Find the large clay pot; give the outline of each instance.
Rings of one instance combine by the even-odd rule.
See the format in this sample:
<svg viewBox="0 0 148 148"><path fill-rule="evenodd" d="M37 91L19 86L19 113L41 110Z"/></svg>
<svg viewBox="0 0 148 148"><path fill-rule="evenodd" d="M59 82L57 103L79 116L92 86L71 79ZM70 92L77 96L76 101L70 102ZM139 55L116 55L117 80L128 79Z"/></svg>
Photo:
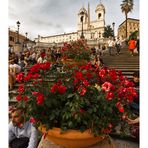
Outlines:
<svg viewBox="0 0 148 148"><path fill-rule="evenodd" d="M65 59L67 60L62 60L63 64L66 65L71 65L72 67L77 66L81 66L88 63L87 62L86 60L75 61L74 59Z"/></svg>
<svg viewBox="0 0 148 148"><path fill-rule="evenodd" d="M80 131L74 130L69 130L61 134L61 129L59 128L54 128L47 131L46 132L46 128L42 126L40 126L39 129L42 133L46 133L46 139L47 139L52 142L59 145L64 146L66 148L86 148L92 145L97 143L98 142L103 140L105 138L103 137L95 137L91 134L89 130L84 131L86 132L81 133Z"/></svg>

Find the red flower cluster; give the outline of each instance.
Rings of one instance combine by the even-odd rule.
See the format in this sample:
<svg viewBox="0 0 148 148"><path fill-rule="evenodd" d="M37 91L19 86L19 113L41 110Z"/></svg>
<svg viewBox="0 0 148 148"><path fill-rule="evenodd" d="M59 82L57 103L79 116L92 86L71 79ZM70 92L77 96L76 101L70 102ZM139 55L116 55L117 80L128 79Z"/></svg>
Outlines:
<svg viewBox="0 0 148 148"><path fill-rule="evenodd" d="M29 108L28 111L32 118L31 122L38 122L44 124L48 127L53 128L51 127L57 126L66 129L70 128L73 129L78 129L81 124L82 126L81 128L89 129L87 128L93 129L95 134L100 132L104 134L110 133L115 122L122 119L123 114L127 111L126 106L133 101L133 98L137 96L136 90L134 89L133 84L127 78L123 76L121 71L116 71L116 70L105 67L101 69L99 67L95 67L90 63L81 66L77 66L67 69L69 67L63 66L63 71L59 72L51 62L42 63L33 65L25 74L21 73L17 76L17 80L21 83L18 89L19 95L15 98L18 102ZM67 49L71 47L71 45L67 45Z"/></svg>
<svg viewBox="0 0 148 148"><path fill-rule="evenodd" d="M64 94L67 88L60 83L55 83L57 84L54 84L51 88L50 92L52 93L56 93L57 91L61 94Z"/></svg>

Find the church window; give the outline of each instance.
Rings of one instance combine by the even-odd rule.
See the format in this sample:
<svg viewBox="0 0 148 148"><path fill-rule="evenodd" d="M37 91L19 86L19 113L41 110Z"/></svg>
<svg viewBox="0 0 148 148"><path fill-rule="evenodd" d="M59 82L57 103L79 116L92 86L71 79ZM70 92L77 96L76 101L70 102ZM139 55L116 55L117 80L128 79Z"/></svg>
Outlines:
<svg viewBox="0 0 148 148"><path fill-rule="evenodd" d="M9 40L14 42L14 37L10 36L9 39Z"/></svg>
<svg viewBox="0 0 148 148"><path fill-rule="evenodd" d="M101 15L101 13L98 14L98 19L100 19Z"/></svg>
<svg viewBox="0 0 148 148"><path fill-rule="evenodd" d="M83 16L80 17L80 22L83 22Z"/></svg>

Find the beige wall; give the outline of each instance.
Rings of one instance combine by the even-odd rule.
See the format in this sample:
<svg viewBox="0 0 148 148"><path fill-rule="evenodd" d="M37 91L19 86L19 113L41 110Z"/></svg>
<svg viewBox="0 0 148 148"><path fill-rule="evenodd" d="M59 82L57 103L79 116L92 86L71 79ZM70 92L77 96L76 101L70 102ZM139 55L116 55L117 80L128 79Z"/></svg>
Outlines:
<svg viewBox="0 0 148 148"><path fill-rule="evenodd" d="M135 19L128 19L127 22L127 37L129 37L131 33L139 30L139 20ZM126 33L126 26L124 25L126 25L125 21L119 26L118 31L118 37L122 38L120 39L125 39Z"/></svg>
<svg viewBox="0 0 148 148"><path fill-rule="evenodd" d="M18 39L18 35L17 32L16 32L9 30L9 35L8 33L9 41L9 46L14 46ZM26 40L26 37L20 34L19 35L19 41L22 45Z"/></svg>

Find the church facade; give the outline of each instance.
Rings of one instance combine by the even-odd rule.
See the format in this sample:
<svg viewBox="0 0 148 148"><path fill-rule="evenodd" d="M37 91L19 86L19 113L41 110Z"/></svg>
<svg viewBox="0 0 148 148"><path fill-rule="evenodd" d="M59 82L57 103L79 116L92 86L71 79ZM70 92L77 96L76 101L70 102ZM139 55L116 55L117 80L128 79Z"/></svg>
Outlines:
<svg viewBox="0 0 148 148"><path fill-rule="evenodd" d="M61 34L57 35L49 36L41 37L43 36L38 36L38 38L35 38L35 42L46 43L61 43L65 42L74 41L84 37L85 39L90 40L98 40L103 38L104 29L105 25L105 9L104 5L100 2L96 7L95 11L96 15L96 19L91 21L90 14L90 7L88 3L88 5L87 11L85 7L83 7L79 10L78 14L78 18L77 31L75 32Z"/></svg>

